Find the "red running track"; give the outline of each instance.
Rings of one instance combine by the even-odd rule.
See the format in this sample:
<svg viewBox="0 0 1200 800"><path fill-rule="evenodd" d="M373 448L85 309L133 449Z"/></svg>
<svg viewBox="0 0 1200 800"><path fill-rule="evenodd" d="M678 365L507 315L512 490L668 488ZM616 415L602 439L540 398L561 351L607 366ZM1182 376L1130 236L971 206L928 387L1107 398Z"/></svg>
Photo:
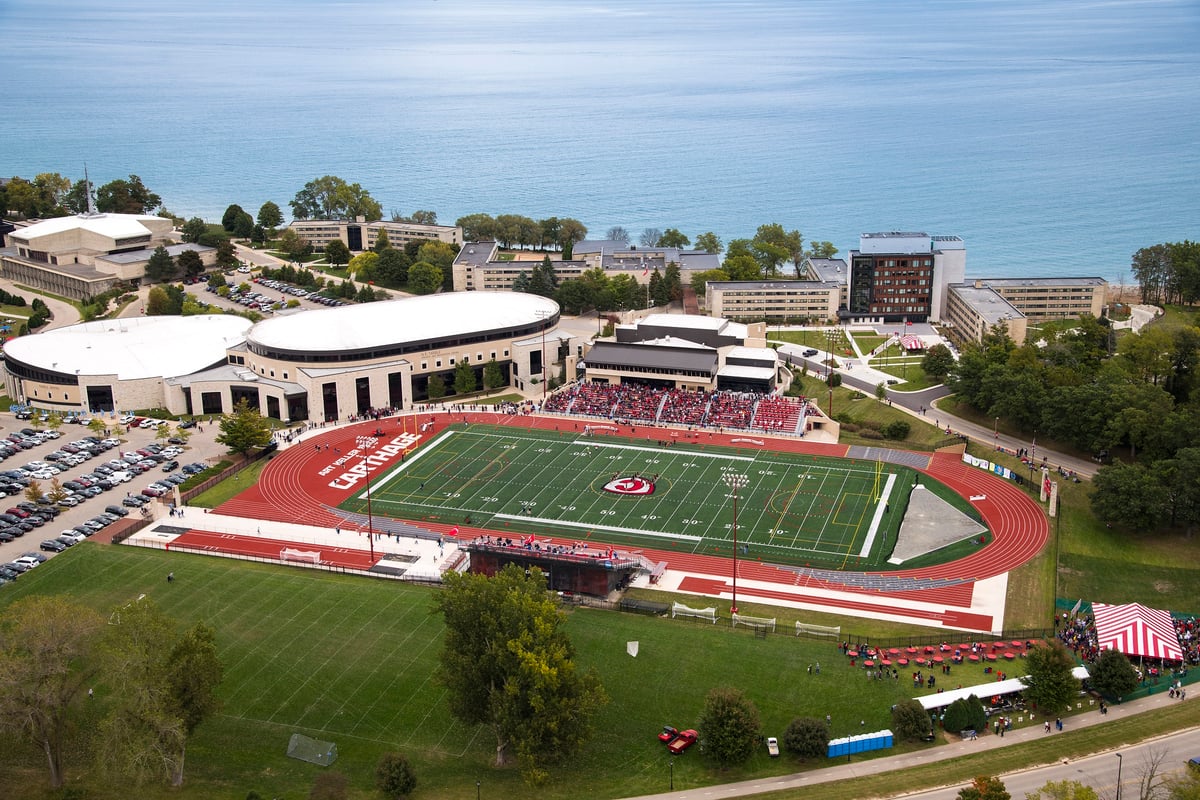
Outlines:
<svg viewBox="0 0 1200 800"><path fill-rule="evenodd" d="M820 588L861 594L871 598L893 597L924 601L961 610L970 605L975 581L1008 572L1038 555L1049 539L1048 521L1040 506L1010 482L962 462L959 453L934 453L925 472L964 497L985 496L973 502L993 535L993 541L963 559L935 566L865 574L907 578L954 579L960 583L910 591L867 591L755 561L739 561L739 577L777 585L779 594L792 598L803 594L807 603L813 595L804 589ZM593 421L554 417L505 415L470 411L463 413L419 414L371 421L330 430L280 452L264 470L259 483L221 506L218 512L231 515L332 527L343 521L331 510L358 488L338 489L328 484L344 470L334 463L355 448L356 437L382 431L381 444L404 432L414 432L418 422L433 423L421 441L432 439L449 424L465 421L574 433ZM760 433L684 432L639 425L619 428L624 438L655 441L667 439L702 445L710 444L750 451L769 450L846 458L849 447L785 438L778 440ZM718 576L729 571L729 558L661 550L643 550L648 559L667 562L671 570ZM486 534L505 535L500 531L460 526L464 539ZM419 520L420 527L446 534L453 524ZM767 442L763 447L749 443L751 439Z"/></svg>

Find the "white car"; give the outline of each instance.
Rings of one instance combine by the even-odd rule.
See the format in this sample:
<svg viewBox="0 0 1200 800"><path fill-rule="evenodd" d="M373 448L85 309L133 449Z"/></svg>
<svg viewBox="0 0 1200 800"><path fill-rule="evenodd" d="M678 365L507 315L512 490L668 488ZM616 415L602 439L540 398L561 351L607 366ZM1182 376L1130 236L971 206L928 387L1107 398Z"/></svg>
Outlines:
<svg viewBox="0 0 1200 800"><path fill-rule="evenodd" d="M56 439L62 436L61 432L56 430L51 429L44 432L43 435L48 438Z"/></svg>
<svg viewBox="0 0 1200 800"><path fill-rule="evenodd" d="M119 446L121 444L121 440L116 438L107 438L102 440L101 444L105 446L110 448Z"/></svg>
<svg viewBox="0 0 1200 800"><path fill-rule="evenodd" d="M25 555L13 560L15 561L13 563L23 564L31 568L41 565L41 560L34 556L30 555Z"/></svg>
<svg viewBox="0 0 1200 800"><path fill-rule="evenodd" d="M141 422L138 428L146 429L155 428L160 424L160 420L150 419L146 419Z"/></svg>
<svg viewBox="0 0 1200 800"><path fill-rule="evenodd" d="M69 529L61 531L60 536L72 539L77 543L85 541L87 537L78 531L72 529Z"/></svg>
<svg viewBox="0 0 1200 800"><path fill-rule="evenodd" d="M60 470L50 468L36 470L32 473L32 477L39 480L49 480L60 474Z"/></svg>
<svg viewBox="0 0 1200 800"><path fill-rule="evenodd" d="M123 425L129 425L136 417L132 414L125 414L119 418L119 422Z"/></svg>
<svg viewBox="0 0 1200 800"><path fill-rule="evenodd" d="M131 473L124 471L115 471L107 477L111 480L122 483L128 483L132 478Z"/></svg>
<svg viewBox="0 0 1200 800"><path fill-rule="evenodd" d="M160 454L169 458L179 455L183 453L183 448L176 446L171 446L164 449Z"/></svg>

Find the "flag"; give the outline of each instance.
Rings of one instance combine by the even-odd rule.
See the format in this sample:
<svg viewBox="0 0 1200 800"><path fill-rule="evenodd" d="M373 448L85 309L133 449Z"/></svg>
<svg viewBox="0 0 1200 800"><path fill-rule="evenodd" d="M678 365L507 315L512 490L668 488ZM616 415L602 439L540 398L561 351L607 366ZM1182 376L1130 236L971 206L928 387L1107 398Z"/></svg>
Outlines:
<svg viewBox="0 0 1200 800"><path fill-rule="evenodd" d="M449 531L449 535L453 536L457 536L459 533L459 526L455 526Z"/></svg>
<svg viewBox="0 0 1200 800"><path fill-rule="evenodd" d="M643 270L643 277L647 276L649 272L648 268Z"/></svg>

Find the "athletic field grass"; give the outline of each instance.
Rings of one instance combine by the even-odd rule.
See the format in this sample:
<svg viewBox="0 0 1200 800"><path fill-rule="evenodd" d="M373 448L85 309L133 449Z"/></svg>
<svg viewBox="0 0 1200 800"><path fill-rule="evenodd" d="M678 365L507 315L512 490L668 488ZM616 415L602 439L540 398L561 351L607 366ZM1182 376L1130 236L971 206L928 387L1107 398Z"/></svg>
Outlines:
<svg viewBox="0 0 1200 800"><path fill-rule="evenodd" d="M200 619L214 626L226 677L221 689L224 711L201 726L189 745L185 787L179 794L152 786L139 797L243 797L252 789L267 797L304 797L321 768L285 757L287 738L295 731L337 742L340 758L335 768L349 776L357 797L372 797L373 766L381 753L395 748L415 761L422 797L473 798L477 779L490 797L574 798L585 785L588 797L619 797L667 789L668 761L656 735L663 724L694 727L707 690L727 684L745 690L760 709L765 735L779 736L793 716L832 716L834 735L888 728L890 705L913 693L911 677L902 672L899 680L872 681L839 654L835 642L802 640L783 633L758 639L747 629L586 609L568 610L568 627L582 665L596 669L611 699L597 719L597 733L582 756L554 770L549 785L530 790L514 771L493 770L494 740L485 728L465 727L448 716L444 691L432 678L442 635L441 618L430 611L433 589L293 568L87 542L54 558L0 593L0 608L28 593L67 594L104 612L146 594L183 626ZM695 751L675 760L676 789L805 769L794 758L769 759L763 750L744 767L719 774ZM44 787L44 759L32 747L1 736L0 780L4 786ZM71 745L68 776L88 787L86 797L102 800L128 796L119 789L104 789L88 760L87 736L94 726L82 725ZM957 667L947 680L964 684L988 681L981 668ZM101 709L108 698L101 682L94 703ZM625 654L628 641L641 643L636 659ZM169 570L177 577L169 586L164 578ZM819 661L820 675L807 672Z"/></svg>
<svg viewBox="0 0 1200 800"><path fill-rule="evenodd" d="M759 450L757 445L740 450L648 440L641 441L605 436L602 422L591 436L581 428L563 433L476 425L448 429L371 483L372 513L400 518L470 524L500 531L551 533L558 536L693 553L730 554L733 547L733 494L726 476L743 476L746 485L738 490L737 541L743 553L778 563L860 568L882 568L893 547L914 480L914 471L896 464L794 455ZM342 504L346 510L366 512L365 488Z"/></svg>

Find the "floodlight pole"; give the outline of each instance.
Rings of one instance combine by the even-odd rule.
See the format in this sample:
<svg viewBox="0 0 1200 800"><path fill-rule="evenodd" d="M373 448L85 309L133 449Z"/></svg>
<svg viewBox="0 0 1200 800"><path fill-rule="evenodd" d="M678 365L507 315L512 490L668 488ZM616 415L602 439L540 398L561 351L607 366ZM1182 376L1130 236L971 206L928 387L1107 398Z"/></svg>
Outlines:
<svg viewBox="0 0 1200 800"><path fill-rule="evenodd" d="M361 455L362 461L365 467L367 512L368 512L368 535L371 563L373 567L375 560L373 522L371 499L370 467L367 455ZM358 436L355 441L360 450L369 450L378 442L378 438L371 436Z"/></svg>
<svg viewBox="0 0 1200 800"><path fill-rule="evenodd" d="M722 477L724 481L733 491L733 521L732 525L733 543L733 565L731 614L738 614L737 601L737 563L738 551L737 528L737 511L738 489L747 485L749 476L741 473L724 473Z"/></svg>
<svg viewBox="0 0 1200 800"><path fill-rule="evenodd" d="M674 792L673 776L674 758L669 760L670 770L670 781L669 790Z"/></svg>
<svg viewBox="0 0 1200 800"><path fill-rule="evenodd" d="M1116 793L1116 800L1120 800L1121 796L1121 777L1123 762L1123 758L1121 753L1114 753L1118 759L1118 769Z"/></svg>

